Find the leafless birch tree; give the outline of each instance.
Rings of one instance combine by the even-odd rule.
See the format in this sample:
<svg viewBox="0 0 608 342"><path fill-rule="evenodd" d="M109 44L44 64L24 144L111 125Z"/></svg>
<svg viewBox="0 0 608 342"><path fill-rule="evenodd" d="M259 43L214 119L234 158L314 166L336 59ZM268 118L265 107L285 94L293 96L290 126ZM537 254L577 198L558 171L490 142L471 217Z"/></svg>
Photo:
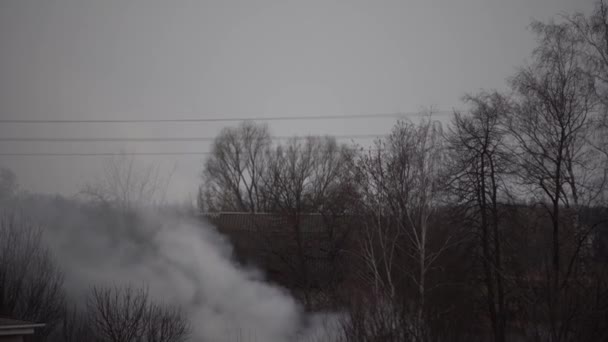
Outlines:
<svg viewBox="0 0 608 342"><path fill-rule="evenodd" d="M360 158L358 165L358 179L361 184L361 199L364 210L363 215L369 216L368 225L363 242L363 257L373 279L374 287L380 287L391 300L395 300L396 277L403 273L413 283L416 290L416 305L412 313L411 322L414 326L414 335L417 340L424 340L428 332L425 325L426 303L429 289L434 286L427 282L428 273L434 266L438 258L453 241L451 236L446 236L437 244L431 245L431 240L438 238L433 233L431 218L436 214L440 204L443 176L443 169L445 154L444 141L439 123L424 119L418 126L408 122L399 122L386 140L377 142L375 148ZM396 257L398 253L412 260L413 270L398 264Z"/></svg>
<svg viewBox="0 0 608 342"><path fill-rule="evenodd" d="M594 191L586 181L591 164L590 153L585 137L590 133L591 115L594 107L593 82L584 70L579 54L582 44L572 33L571 27L566 24L545 24L537 22L532 26L538 36L539 44L533 55L534 59L532 64L520 70L511 83L516 93L517 105L507 121L509 136L513 143L514 162L518 165L518 180L538 203L544 207L551 223L550 236L551 242L550 261L546 270L547 286L544 294L550 341L560 341L568 339L570 326L567 317L572 314L573 307L567 299L573 278L573 272L578 263L587 232L577 232L574 245L570 244L572 238L565 239L565 232L568 208L578 209L583 197Z"/></svg>

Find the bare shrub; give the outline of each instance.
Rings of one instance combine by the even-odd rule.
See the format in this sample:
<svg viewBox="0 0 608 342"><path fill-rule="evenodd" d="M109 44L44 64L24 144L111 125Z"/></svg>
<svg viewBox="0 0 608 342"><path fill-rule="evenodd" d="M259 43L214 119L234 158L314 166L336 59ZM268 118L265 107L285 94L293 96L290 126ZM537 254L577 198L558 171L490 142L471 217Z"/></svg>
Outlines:
<svg viewBox="0 0 608 342"><path fill-rule="evenodd" d="M19 215L12 213L5 213L0 216L0 312L22 320L45 323L46 327L38 331L39 336L46 336L53 330L62 318L64 308L65 298L62 288L63 282L63 275L55 264L51 254L42 242L40 229L30 224Z"/></svg>
<svg viewBox="0 0 608 342"><path fill-rule="evenodd" d="M128 286L126 287L100 288L93 288L87 303L88 314L94 335L104 341L117 342L129 342L133 341L150 342L176 342L185 341L189 334L190 329L188 321L179 309L154 303L150 298L147 289L138 289Z"/></svg>

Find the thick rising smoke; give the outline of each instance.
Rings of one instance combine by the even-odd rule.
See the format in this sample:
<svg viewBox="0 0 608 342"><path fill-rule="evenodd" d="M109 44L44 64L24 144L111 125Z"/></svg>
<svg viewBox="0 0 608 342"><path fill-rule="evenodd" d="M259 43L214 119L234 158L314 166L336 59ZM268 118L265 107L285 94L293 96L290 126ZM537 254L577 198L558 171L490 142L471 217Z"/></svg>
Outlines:
<svg viewBox="0 0 608 342"><path fill-rule="evenodd" d="M44 237L65 273L67 292L74 301L79 303L92 286L109 286L120 285L147 286L151 294L156 300L181 306L189 316L192 326L193 341L256 341L275 342L299 340L307 340L314 328L310 327L313 319L306 319L295 300L284 290L266 283L260 273L240 267L232 261L230 245L208 223L176 214L143 212L126 214L119 210L59 198L43 199L37 197L22 201L20 208L27 208L28 215L45 228Z"/></svg>

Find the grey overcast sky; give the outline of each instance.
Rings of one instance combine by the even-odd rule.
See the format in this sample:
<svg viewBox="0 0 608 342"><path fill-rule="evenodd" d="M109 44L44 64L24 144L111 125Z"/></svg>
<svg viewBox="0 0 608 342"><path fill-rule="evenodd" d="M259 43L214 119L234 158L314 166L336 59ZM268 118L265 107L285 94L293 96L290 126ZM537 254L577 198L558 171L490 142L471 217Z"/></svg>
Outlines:
<svg viewBox="0 0 608 342"><path fill-rule="evenodd" d="M97 0L0 0L0 118L5 119L113 119L248 117L258 116L337 115L416 111L431 106L442 112L461 107L460 98L467 92L505 88L505 80L528 57L535 44L528 26L532 19L546 20L561 13L590 12L593 0L497 0L293 1ZM104 157L1 156L0 165L16 171L22 189L70 195L99 176ZM0 137L144 137L215 136L226 123L51 124L4 124L0 126ZM0 153L25 152L114 152L207 151L209 142L0 142ZM389 119L338 120L270 122L271 131L276 135L307 134L386 134L394 121ZM141 164L156 163L166 172L174 166L169 198L182 201L195 193L204 156L140 156Z"/></svg>

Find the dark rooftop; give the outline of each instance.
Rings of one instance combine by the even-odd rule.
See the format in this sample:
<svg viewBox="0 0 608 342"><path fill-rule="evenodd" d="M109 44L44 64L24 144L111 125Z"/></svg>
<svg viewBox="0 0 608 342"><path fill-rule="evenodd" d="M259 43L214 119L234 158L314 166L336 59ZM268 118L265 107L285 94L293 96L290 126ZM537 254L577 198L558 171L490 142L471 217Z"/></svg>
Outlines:
<svg viewBox="0 0 608 342"><path fill-rule="evenodd" d="M2 316L0 316L0 329L6 329L18 327L36 327L43 326L43 324L35 323L11 318Z"/></svg>

